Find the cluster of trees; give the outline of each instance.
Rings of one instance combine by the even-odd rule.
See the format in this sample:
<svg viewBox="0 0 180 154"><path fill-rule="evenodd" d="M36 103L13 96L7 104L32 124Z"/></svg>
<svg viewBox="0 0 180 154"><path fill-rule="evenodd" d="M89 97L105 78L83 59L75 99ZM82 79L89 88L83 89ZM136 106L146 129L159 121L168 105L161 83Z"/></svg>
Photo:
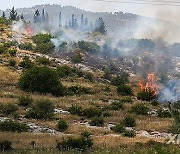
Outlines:
<svg viewBox="0 0 180 154"><path fill-rule="evenodd" d="M9 17L10 22L11 21L15 21L24 20L24 18L23 14L19 15L15 9L14 7L13 7L10 12ZM4 11L1 17L3 19L7 19L5 12Z"/></svg>
<svg viewBox="0 0 180 154"><path fill-rule="evenodd" d="M37 10L35 11L33 21L35 23L43 23L48 24L49 22L49 16L47 11L46 13L44 9L43 8L41 15L40 12L41 11Z"/></svg>

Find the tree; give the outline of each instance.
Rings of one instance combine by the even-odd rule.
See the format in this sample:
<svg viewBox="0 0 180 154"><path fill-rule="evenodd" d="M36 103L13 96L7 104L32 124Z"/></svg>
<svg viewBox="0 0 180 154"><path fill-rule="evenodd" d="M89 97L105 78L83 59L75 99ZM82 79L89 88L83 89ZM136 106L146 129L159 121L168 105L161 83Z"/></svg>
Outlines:
<svg viewBox="0 0 180 154"><path fill-rule="evenodd" d="M13 20L17 20L18 16L17 12L14 7L13 7L11 11L10 12L10 18L9 16L10 20L15 21Z"/></svg>
<svg viewBox="0 0 180 154"><path fill-rule="evenodd" d="M3 13L1 17L4 18L6 18L4 10Z"/></svg>
<svg viewBox="0 0 180 154"><path fill-rule="evenodd" d="M106 34L105 25L103 18L100 18L96 20L95 27L95 32L98 32L102 34Z"/></svg>
<svg viewBox="0 0 180 154"><path fill-rule="evenodd" d="M45 10L43 8L42 13L42 22L45 22L46 18L45 15Z"/></svg>
<svg viewBox="0 0 180 154"><path fill-rule="evenodd" d="M41 21L40 17L40 13L39 10L36 10L34 16L34 23L37 23Z"/></svg>
<svg viewBox="0 0 180 154"><path fill-rule="evenodd" d="M43 94L48 93L50 93L56 96L60 96L64 94L64 88L62 84L59 80L58 73L57 75L56 71L47 67L34 67L29 69L24 72L23 73L19 80L19 82L18 84L21 89L25 91L34 92L38 92Z"/></svg>
<svg viewBox="0 0 180 154"><path fill-rule="evenodd" d="M59 18L59 27L62 28L62 15L60 11Z"/></svg>

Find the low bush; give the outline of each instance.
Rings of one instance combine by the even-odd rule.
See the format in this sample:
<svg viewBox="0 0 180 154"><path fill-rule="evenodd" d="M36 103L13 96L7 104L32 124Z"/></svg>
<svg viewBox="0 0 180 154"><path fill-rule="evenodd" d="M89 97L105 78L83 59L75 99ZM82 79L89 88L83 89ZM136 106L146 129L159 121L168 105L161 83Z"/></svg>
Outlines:
<svg viewBox="0 0 180 154"><path fill-rule="evenodd" d="M19 49L24 50L33 50L33 48L32 43L30 43L26 42L26 43L19 44L18 48L19 46Z"/></svg>
<svg viewBox="0 0 180 154"><path fill-rule="evenodd" d="M92 42L80 41L78 43L78 47L82 50L92 54L97 53L100 51L100 46L97 44Z"/></svg>
<svg viewBox="0 0 180 154"><path fill-rule="evenodd" d="M50 42L46 43L44 43L36 44L36 47L34 49L35 51L40 53L45 54L51 53L54 49L55 46Z"/></svg>
<svg viewBox="0 0 180 154"><path fill-rule="evenodd" d="M116 77L112 78L111 82L114 86L118 86L123 85L129 82L129 74L125 72L122 72L121 75L120 75Z"/></svg>
<svg viewBox="0 0 180 154"><path fill-rule="evenodd" d="M14 113L18 110L18 106L14 104L8 103L10 104L2 105L0 107L0 112L5 115L9 115Z"/></svg>
<svg viewBox="0 0 180 154"><path fill-rule="evenodd" d="M123 102L121 103L132 103L133 101L131 97L125 97L119 101Z"/></svg>
<svg viewBox="0 0 180 154"><path fill-rule="evenodd" d="M26 106L24 107L29 106L32 104L33 100L30 96L26 95L23 95L19 97L18 104L20 106Z"/></svg>
<svg viewBox="0 0 180 154"><path fill-rule="evenodd" d="M170 133L176 134L180 134L180 124L173 124L169 130Z"/></svg>
<svg viewBox="0 0 180 154"><path fill-rule="evenodd" d="M157 113L158 113L158 117L165 118L170 118L171 116L171 114L169 110L167 110L159 109Z"/></svg>
<svg viewBox="0 0 180 154"><path fill-rule="evenodd" d="M0 44L0 54L5 53L6 49L4 45L5 44Z"/></svg>
<svg viewBox="0 0 180 154"><path fill-rule="evenodd" d="M97 116L90 119L92 120L88 123L92 126L101 126L101 128L104 124L104 118L102 116L100 117Z"/></svg>
<svg viewBox="0 0 180 154"><path fill-rule="evenodd" d="M57 67L57 72L59 76L59 77L63 78L64 77L72 76L73 75L72 68L66 65L62 66Z"/></svg>
<svg viewBox="0 0 180 154"><path fill-rule="evenodd" d="M154 95L154 92L150 90L145 90L140 92L139 92L137 96L137 98L138 100L149 101L156 99L156 95Z"/></svg>
<svg viewBox="0 0 180 154"><path fill-rule="evenodd" d="M129 115L125 116L122 122L123 125L127 127L135 127L136 125L136 123L135 118Z"/></svg>
<svg viewBox="0 0 180 154"><path fill-rule="evenodd" d="M48 100L40 99L42 100L39 100L35 103L33 107L27 111L25 117L27 118L42 119L52 119L54 115L54 106L52 102Z"/></svg>
<svg viewBox="0 0 180 154"><path fill-rule="evenodd" d="M4 141L0 141L0 150L1 152L8 151L13 149L12 146L12 142L5 140Z"/></svg>
<svg viewBox="0 0 180 154"><path fill-rule="evenodd" d="M136 132L133 130L125 130L122 134L123 136L128 137L135 137L136 136Z"/></svg>
<svg viewBox="0 0 180 154"><path fill-rule="evenodd" d="M123 133L125 130L125 128L123 124L117 124L113 127L111 127L111 131L112 130L117 133Z"/></svg>
<svg viewBox="0 0 180 154"><path fill-rule="evenodd" d="M36 61L38 64L47 66L51 64L51 62L48 58L44 57L39 57L41 58L37 58Z"/></svg>
<svg viewBox="0 0 180 154"><path fill-rule="evenodd" d="M147 113L149 110L149 109L146 105L142 104L137 104L133 106L132 105L132 110L131 111L139 115L147 115Z"/></svg>
<svg viewBox="0 0 180 154"><path fill-rule="evenodd" d="M117 102L114 102L110 105L106 107L107 109L112 110L119 110L124 108L123 103L119 101L115 101Z"/></svg>
<svg viewBox="0 0 180 154"><path fill-rule="evenodd" d="M133 95L133 93L132 88L126 85L122 84L123 85L120 85L117 87L117 91L119 94L124 96L129 95Z"/></svg>
<svg viewBox="0 0 180 154"><path fill-rule="evenodd" d="M13 57L16 56L17 50L15 49L9 49L8 52L12 58Z"/></svg>
<svg viewBox="0 0 180 154"><path fill-rule="evenodd" d="M92 108L87 108L83 110L83 116L88 117L86 118L91 118L97 116L98 116L98 117L102 115L102 111L96 108L94 108L90 107Z"/></svg>
<svg viewBox="0 0 180 154"><path fill-rule="evenodd" d="M19 82L18 84L21 89L28 92L37 92L43 94L50 93L56 96L60 96L64 95L64 91L65 89L60 81L58 76L56 72L54 70L47 67L34 67L29 69L24 72L23 73L19 80Z"/></svg>
<svg viewBox="0 0 180 154"><path fill-rule="evenodd" d="M57 128L58 130L63 131L67 130L68 126L67 122L64 120L62 119L58 121Z"/></svg>
<svg viewBox="0 0 180 154"><path fill-rule="evenodd" d="M14 67L16 66L16 61L14 59L10 59L9 62L9 66Z"/></svg>
<svg viewBox="0 0 180 154"><path fill-rule="evenodd" d="M92 148L93 144L93 141L89 135L89 134L86 136L83 134L82 133L80 138L75 138L77 139L70 138L66 140L61 141L63 142L58 142L56 146L57 149L61 151L67 151L72 149L82 151L86 151L91 148Z"/></svg>
<svg viewBox="0 0 180 154"><path fill-rule="evenodd" d="M78 86L71 86L73 87L69 87L67 91L68 95L72 95L70 96L74 95L78 95L89 94L93 94L93 91L89 88L82 87Z"/></svg>
<svg viewBox="0 0 180 154"><path fill-rule="evenodd" d="M5 132L20 132L18 133L23 132L27 132L29 128L27 125L28 124L22 123L11 121L3 121L5 122L0 122L0 131Z"/></svg>
<svg viewBox="0 0 180 154"><path fill-rule="evenodd" d="M81 116L83 115L83 110L81 106L76 105L72 105L68 110L71 114Z"/></svg>
<svg viewBox="0 0 180 154"><path fill-rule="evenodd" d="M25 69L28 69L33 67L34 65L34 63L28 58L30 57L26 57L22 59L24 60L20 62L19 66Z"/></svg>
<svg viewBox="0 0 180 154"><path fill-rule="evenodd" d="M154 101L151 101L151 105L156 106L160 103L156 100L152 100Z"/></svg>

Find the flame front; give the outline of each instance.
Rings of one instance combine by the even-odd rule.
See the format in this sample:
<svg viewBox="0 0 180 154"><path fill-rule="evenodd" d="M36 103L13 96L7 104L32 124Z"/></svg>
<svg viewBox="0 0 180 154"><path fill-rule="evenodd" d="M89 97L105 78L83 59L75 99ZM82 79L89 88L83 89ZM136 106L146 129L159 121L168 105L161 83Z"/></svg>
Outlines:
<svg viewBox="0 0 180 154"><path fill-rule="evenodd" d="M154 73L148 73L148 80L144 86L142 79L139 83L139 86L140 90L145 91L151 91L155 97L156 94L157 96L158 90L158 88L156 82L156 78Z"/></svg>

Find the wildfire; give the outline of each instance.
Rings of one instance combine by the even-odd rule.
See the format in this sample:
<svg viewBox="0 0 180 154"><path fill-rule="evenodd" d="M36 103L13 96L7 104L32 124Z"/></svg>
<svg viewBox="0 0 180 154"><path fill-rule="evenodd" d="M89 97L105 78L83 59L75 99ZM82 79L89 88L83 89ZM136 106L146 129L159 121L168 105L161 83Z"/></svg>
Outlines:
<svg viewBox="0 0 180 154"><path fill-rule="evenodd" d="M139 83L140 90L145 91L151 91L155 97L156 94L157 96L158 88L158 87L156 83L156 78L154 73L148 73L148 80L144 86L142 79Z"/></svg>
<svg viewBox="0 0 180 154"><path fill-rule="evenodd" d="M33 33L31 28L28 26L27 25L26 30L28 35L32 35L32 33Z"/></svg>

